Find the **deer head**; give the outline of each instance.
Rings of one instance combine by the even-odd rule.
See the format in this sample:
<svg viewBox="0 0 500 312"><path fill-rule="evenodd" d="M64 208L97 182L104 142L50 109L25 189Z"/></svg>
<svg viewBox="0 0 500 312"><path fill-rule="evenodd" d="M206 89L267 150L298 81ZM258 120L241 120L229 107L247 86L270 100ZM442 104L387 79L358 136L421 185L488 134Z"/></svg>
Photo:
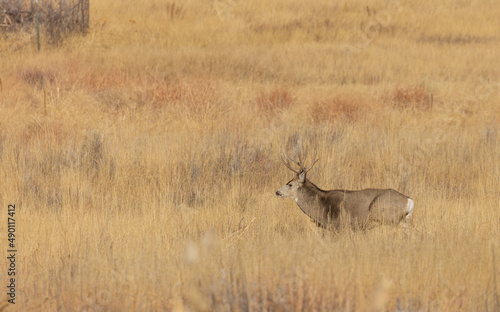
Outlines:
<svg viewBox="0 0 500 312"><path fill-rule="evenodd" d="M281 158L282 161L285 166L296 174L296 176L276 192L277 197L286 197L290 198L297 199L297 190L303 186L306 181L306 175L309 170L311 170L314 165L319 159L314 160L310 166L308 167L305 166L305 162L307 157L307 149L299 152L298 158L299 160L297 161L293 159L284 152ZM294 169L291 164L290 161L297 165L299 168L298 170ZM316 156L316 150L314 153L313 160Z"/></svg>

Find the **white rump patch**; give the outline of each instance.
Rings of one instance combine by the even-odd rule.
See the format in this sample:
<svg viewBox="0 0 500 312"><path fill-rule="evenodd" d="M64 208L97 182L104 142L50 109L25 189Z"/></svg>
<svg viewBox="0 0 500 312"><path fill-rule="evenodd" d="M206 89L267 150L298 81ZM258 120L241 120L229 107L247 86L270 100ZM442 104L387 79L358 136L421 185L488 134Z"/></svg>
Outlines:
<svg viewBox="0 0 500 312"><path fill-rule="evenodd" d="M408 200L406 208L406 220L411 220L414 206L414 201L410 198L408 198Z"/></svg>

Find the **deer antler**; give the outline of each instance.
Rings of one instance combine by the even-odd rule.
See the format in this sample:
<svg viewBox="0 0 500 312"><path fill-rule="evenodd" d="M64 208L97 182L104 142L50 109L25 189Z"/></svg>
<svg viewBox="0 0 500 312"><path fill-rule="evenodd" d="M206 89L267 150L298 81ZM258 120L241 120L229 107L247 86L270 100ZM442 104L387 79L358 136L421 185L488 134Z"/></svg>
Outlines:
<svg viewBox="0 0 500 312"><path fill-rule="evenodd" d="M307 146L305 150L303 150L299 151L298 158L299 156L299 160L297 161L293 159L289 156L283 150L283 155L285 156L287 160L281 156L281 160L286 167L292 171L298 174L302 171L308 172L314 165L319 159L314 160L310 167L306 169L305 164L305 162L307 158ZM296 170L291 167L290 162L291 161L294 163L299 167L299 171ZM317 158L316 157L317 152L315 149L313 159Z"/></svg>
<svg viewBox="0 0 500 312"><path fill-rule="evenodd" d="M308 172L314 165L319 159L318 157L316 160L314 160L310 167L306 169L306 172ZM315 159L317 154L317 150L315 148L314 153L314 155L312 159Z"/></svg>
<svg viewBox="0 0 500 312"><path fill-rule="evenodd" d="M287 159L293 162L299 166L300 168L301 166L300 159L299 157L299 162L297 162L297 161L293 159L284 152L286 151L283 151L283 153Z"/></svg>
<svg viewBox="0 0 500 312"><path fill-rule="evenodd" d="M287 159L286 163L285 160L282 155L281 158L281 160L286 167L297 174L301 172L292 168L290 164L290 161L294 162L296 164L302 169L301 165L290 157L284 152L283 153L284 155Z"/></svg>
<svg viewBox="0 0 500 312"><path fill-rule="evenodd" d="M307 158L308 151L308 147L306 146L305 150L303 149L302 148L299 152L299 160L300 166L303 170L304 168L305 162Z"/></svg>

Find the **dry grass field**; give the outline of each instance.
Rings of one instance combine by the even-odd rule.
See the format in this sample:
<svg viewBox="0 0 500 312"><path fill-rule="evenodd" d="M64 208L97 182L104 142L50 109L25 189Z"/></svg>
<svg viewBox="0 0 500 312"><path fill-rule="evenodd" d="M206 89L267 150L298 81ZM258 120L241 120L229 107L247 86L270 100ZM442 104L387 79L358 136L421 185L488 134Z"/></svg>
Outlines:
<svg viewBox="0 0 500 312"><path fill-rule="evenodd" d="M7 205L16 205L16 305L7 304L7 310L16 311L500 311L500 34L500 7L498 1L373 1L225 0L165 2L157 0L91 1L91 26L87 37L73 36L57 47L42 43L42 52L37 52L33 33L0 34L0 167L2 300L8 300ZM307 177L323 189L394 188L416 200L412 227L380 226L370 230L319 231L292 200L278 199L274 192L294 176L278 158L285 147L292 151L303 144L316 148L320 159Z"/></svg>

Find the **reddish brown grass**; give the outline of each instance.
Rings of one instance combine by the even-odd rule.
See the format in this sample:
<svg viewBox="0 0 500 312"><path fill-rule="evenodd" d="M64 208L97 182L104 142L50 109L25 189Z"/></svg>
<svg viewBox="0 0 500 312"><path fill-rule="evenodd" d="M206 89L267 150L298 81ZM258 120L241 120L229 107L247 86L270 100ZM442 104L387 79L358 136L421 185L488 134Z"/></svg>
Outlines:
<svg viewBox="0 0 500 312"><path fill-rule="evenodd" d="M310 114L315 122L325 122L332 121L341 117L345 118L348 120L355 120L359 115L361 109L366 107L366 103L361 99L357 97L353 96L338 96L331 99L326 100L322 101L318 101L313 104L310 109Z"/></svg>
<svg viewBox="0 0 500 312"><path fill-rule="evenodd" d="M27 67L20 72L20 76L23 81L31 85L34 85L42 88L44 84L54 82L56 78L55 72L51 70L43 69L36 67Z"/></svg>
<svg viewBox="0 0 500 312"><path fill-rule="evenodd" d="M280 87L276 87L270 91L266 92L262 92L257 96L255 101L258 112L262 115L272 118L278 113L286 109L290 108L294 104L296 100L294 96L286 88Z"/></svg>
<svg viewBox="0 0 500 312"><path fill-rule="evenodd" d="M421 87L407 87L405 88L397 86L399 87L395 87L391 94L386 97L386 100L389 100L396 107L402 109L431 110L433 106L433 94Z"/></svg>

